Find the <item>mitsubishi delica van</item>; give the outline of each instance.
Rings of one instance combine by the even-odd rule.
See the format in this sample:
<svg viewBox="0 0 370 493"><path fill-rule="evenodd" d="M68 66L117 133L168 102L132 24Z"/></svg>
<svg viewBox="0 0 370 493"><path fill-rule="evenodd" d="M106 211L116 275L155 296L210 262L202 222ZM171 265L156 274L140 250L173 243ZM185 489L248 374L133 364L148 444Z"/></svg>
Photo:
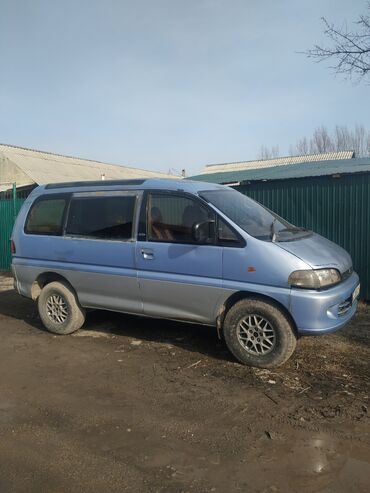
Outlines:
<svg viewBox="0 0 370 493"><path fill-rule="evenodd" d="M254 366L268 368L283 364L292 354L299 336L324 334L342 328L355 315L359 290L359 277L353 270L351 258L342 248L313 232L294 226L256 202L229 187L201 182L147 179L143 180L87 182L50 184L36 188L27 199L17 218L12 237L12 269L17 291L22 295L37 301L40 318L47 329L55 334L70 334L83 326L86 309L102 309L151 317L193 322L215 326L223 336L229 349L240 362Z"/></svg>

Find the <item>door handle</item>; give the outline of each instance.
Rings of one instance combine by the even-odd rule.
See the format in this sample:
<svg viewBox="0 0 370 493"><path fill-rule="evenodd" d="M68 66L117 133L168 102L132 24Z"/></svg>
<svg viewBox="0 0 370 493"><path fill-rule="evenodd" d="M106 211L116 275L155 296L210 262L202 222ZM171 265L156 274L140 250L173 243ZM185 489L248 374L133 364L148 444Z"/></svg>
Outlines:
<svg viewBox="0 0 370 493"><path fill-rule="evenodd" d="M142 248L141 253L144 259L149 260L155 259L154 258L154 252L152 250L148 249L143 249Z"/></svg>

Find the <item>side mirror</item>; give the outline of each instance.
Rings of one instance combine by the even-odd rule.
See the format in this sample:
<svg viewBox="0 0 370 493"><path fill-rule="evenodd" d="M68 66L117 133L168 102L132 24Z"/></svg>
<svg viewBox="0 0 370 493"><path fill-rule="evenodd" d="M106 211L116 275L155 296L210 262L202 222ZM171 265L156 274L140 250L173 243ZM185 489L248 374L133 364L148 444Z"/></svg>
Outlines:
<svg viewBox="0 0 370 493"><path fill-rule="evenodd" d="M192 236L195 242L200 243L208 243L214 240L215 236L215 220L209 220L201 222L194 223L192 229Z"/></svg>

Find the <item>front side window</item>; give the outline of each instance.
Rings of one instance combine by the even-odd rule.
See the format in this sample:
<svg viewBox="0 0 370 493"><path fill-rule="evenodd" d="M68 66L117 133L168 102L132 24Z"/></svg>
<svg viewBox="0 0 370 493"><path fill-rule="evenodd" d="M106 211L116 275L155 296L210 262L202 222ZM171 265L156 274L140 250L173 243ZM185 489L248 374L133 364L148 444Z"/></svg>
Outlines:
<svg viewBox="0 0 370 493"><path fill-rule="evenodd" d="M239 239L235 233L225 221L220 217L218 219L218 240L221 244L233 246L233 245L237 245L241 244L241 243Z"/></svg>
<svg viewBox="0 0 370 493"><path fill-rule="evenodd" d="M213 190L201 192L200 196L213 205L222 212L236 224L249 234L259 239L267 241L287 241L300 238L312 234L309 231L295 227L266 208L243 194L234 190Z"/></svg>
<svg viewBox="0 0 370 493"><path fill-rule="evenodd" d="M118 240L129 240L132 236L133 221L136 197L132 195L128 196L118 195L120 196L84 196L72 198L69 210L69 215L66 230L66 234L77 236L88 237L97 239Z"/></svg>
<svg viewBox="0 0 370 493"><path fill-rule="evenodd" d="M194 224L204 222L210 219L214 219L214 214L198 202L189 197L180 195L158 194L153 193L148 196L147 213L147 236L149 240L168 242L189 243L193 243L193 228Z"/></svg>
<svg viewBox="0 0 370 493"><path fill-rule="evenodd" d="M36 234L57 236L62 234L64 212L66 207L67 199L59 197L51 198L45 196L35 202L31 208L26 221L25 230L26 234Z"/></svg>

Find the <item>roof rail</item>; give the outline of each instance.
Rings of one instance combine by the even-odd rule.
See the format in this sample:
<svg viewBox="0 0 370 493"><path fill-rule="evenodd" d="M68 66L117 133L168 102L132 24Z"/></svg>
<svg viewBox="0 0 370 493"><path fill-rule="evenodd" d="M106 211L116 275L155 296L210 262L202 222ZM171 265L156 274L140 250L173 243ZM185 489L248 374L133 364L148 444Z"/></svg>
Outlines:
<svg viewBox="0 0 370 493"><path fill-rule="evenodd" d="M98 186L104 187L116 185L120 186L121 185L125 186L138 185L142 185L147 179L133 179L129 180L109 180L89 181L67 182L55 183L47 184L44 189L57 189L61 188L82 187L100 187Z"/></svg>

